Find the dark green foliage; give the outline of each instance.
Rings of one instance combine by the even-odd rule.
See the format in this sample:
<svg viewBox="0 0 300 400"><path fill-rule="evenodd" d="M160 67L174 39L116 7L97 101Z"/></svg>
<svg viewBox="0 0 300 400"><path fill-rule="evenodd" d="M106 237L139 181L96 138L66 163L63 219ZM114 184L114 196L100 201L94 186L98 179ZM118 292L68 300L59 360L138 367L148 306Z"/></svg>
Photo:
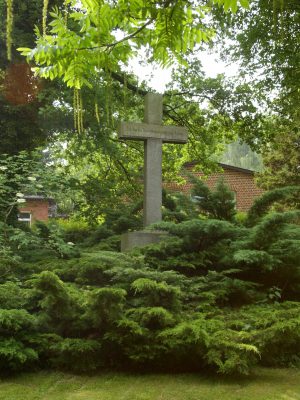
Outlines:
<svg viewBox="0 0 300 400"><path fill-rule="evenodd" d="M87 308L88 308L86 316L87 320L89 320L91 324L90 326L97 331L97 335L107 331L112 325L116 321L121 318L123 306L125 301L126 291L122 289L116 288L102 288L93 290L89 295Z"/></svg>
<svg viewBox="0 0 300 400"><path fill-rule="evenodd" d="M277 202L281 202L285 205L295 206L299 208L300 188L299 186L288 186L286 187L278 188L264 193L261 197L257 198L248 213L248 218L246 222L249 226L253 226L262 216L266 214L272 205Z"/></svg>
<svg viewBox="0 0 300 400"><path fill-rule="evenodd" d="M7 373L9 369L11 371L19 371L23 369L27 369L37 362L38 358L38 354L35 350L18 340L11 337L6 339L0 340L0 371Z"/></svg>
<svg viewBox="0 0 300 400"><path fill-rule="evenodd" d="M17 207L20 201L25 202L24 195L29 192L36 193L37 189L32 181L36 182L36 177L41 173L42 169L41 155L36 154L34 155L24 152L19 152L21 153L11 156L4 154L0 154L0 221L6 224L17 226Z"/></svg>
<svg viewBox="0 0 300 400"><path fill-rule="evenodd" d="M138 203L134 204L125 205L124 203L120 203L118 208L110 209L107 210L105 218L105 222L107 229L111 230L116 234L120 234L132 230L137 230L141 229L142 225L142 216L141 211L142 207L142 203L139 201Z"/></svg>
<svg viewBox="0 0 300 400"><path fill-rule="evenodd" d="M1 335L7 335L17 333L25 329L31 330L33 328L35 320L34 317L29 314L24 310L0 310L0 331Z"/></svg>
<svg viewBox="0 0 300 400"><path fill-rule="evenodd" d="M140 294L143 298L145 303L152 307L156 307L161 306L177 311L180 305L179 299L180 297L180 292L179 288L169 285L165 282L157 282L153 280L145 278L141 278L136 280L132 284L132 288L135 294Z"/></svg>
<svg viewBox="0 0 300 400"><path fill-rule="evenodd" d="M16 269L20 264L22 259L21 252L23 256L26 249L39 248L41 243L39 238L31 233L25 230L8 225L0 221L0 281L3 282L8 278L12 278Z"/></svg>
<svg viewBox="0 0 300 400"><path fill-rule="evenodd" d="M103 366L103 360L101 348L101 344L97 341L89 339L69 338L58 340L51 345L47 351L47 355L50 361L50 366L56 368L76 372L89 372Z"/></svg>
<svg viewBox="0 0 300 400"><path fill-rule="evenodd" d="M251 267L251 269L258 268L265 271L272 270L275 263L276 263L276 259L271 256L270 254L265 251L257 250L246 249L242 249L235 252L233 256L233 263L235 267L244 266Z"/></svg>
<svg viewBox="0 0 300 400"><path fill-rule="evenodd" d="M155 307L140 307L131 311L129 309L129 314L131 318L137 322L141 326L150 330L158 330L166 328L170 326L174 325L175 321L174 316L168 311L162 307Z"/></svg>
<svg viewBox="0 0 300 400"><path fill-rule="evenodd" d="M231 319L228 323L230 328L236 330L242 330L248 333L249 337L259 350L261 359L263 364L268 366L299 365L300 357L300 347L299 326L300 322L299 313L299 302L285 302L281 304L267 305L262 306L258 305L244 308L237 312L232 314Z"/></svg>
<svg viewBox="0 0 300 400"><path fill-rule="evenodd" d="M37 304L39 311L39 323L46 328L46 330L50 329L51 332L66 335L73 331L77 331L79 321L79 317L81 313L81 306L80 299L78 296L79 293L70 288L52 272L48 271L43 271L34 279L34 287L38 293L37 300Z"/></svg>
<svg viewBox="0 0 300 400"><path fill-rule="evenodd" d="M162 196L162 202L163 208L162 217L164 221L181 222L192 218L196 218L198 215L195 204L190 197L182 193L169 193L163 189Z"/></svg>
<svg viewBox="0 0 300 400"><path fill-rule="evenodd" d="M36 258L38 252L42 252L45 257L45 250L49 250L48 255L52 256L53 253L62 258L69 258L79 256L78 250L71 244L64 241L61 232L56 224L50 223L47 225L40 222L36 222L34 232L29 228L18 223L17 218L18 206L26 203L26 194L46 195L53 190L62 184L65 187L62 181L49 165L46 169L41 153L38 152L30 154L26 152L20 152L19 154L11 156L3 153L0 158L0 266L0 277L2 274L2 279L8 278L11 268L16 266L24 259Z"/></svg>
<svg viewBox="0 0 300 400"><path fill-rule="evenodd" d="M120 251L120 239L119 235L128 231L141 230L143 225L142 222L142 216L143 200L125 203L123 201L118 204L110 205L104 210L104 223L95 227L80 226L80 223L73 223L74 227L72 230L72 223L68 223L59 222L63 229L64 237L66 241L73 238L75 243L79 243L83 247L88 247L95 246L96 250ZM163 221L181 222L189 219L193 217L196 218L198 214L193 203L189 197L179 194L169 194L164 189L162 193L163 215ZM86 237L82 240L84 233Z"/></svg>
<svg viewBox="0 0 300 400"><path fill-rule="evenodd" d="M261 217L256 225L247 228L227 221L215 219L193 219L178 223L166 221L152 227L168 232L164 241L125 254L113 251L99 251L100 247L115 239L105 227L97 228L93 247L84 247L80 258L66 259L47 254L47 258L25 263L21 258L9 261L3 269L0 287L0 369L19 370L34 367L53 367L77 372L94 370L101 367L143 368L152 370L197 371L204 369L227 374L248 374L257 363L275 366L298 365L300 357L299 319L300 289L300 243L299 210L280 213L272 213ZM40 239L46 243L51 235L50 227L41 224Z"/></svg>
<svg viewBox="0 0 300 400"><path fill-rule="evenodd" d="M100 225L94 230L93 230L87 238L85 238L84 242L84 246L90 247L97 244L104 239L106 239L113 235L115 233L105 225Z"/></svg>
<svg viewBox="0 0 300 400"><path fill-rule="evenodd" d="M20 0L14 0L13 5L12 56L11 62L7 59L6 48L6 1L0 0L0 17L2 22L0 30L0 77L1 81L0 102L0 112L1 116L0 127L0 154L6 153L11 155L16 154L23 150L32 151L38 147L46 147L54 131L53 126L66 127L66 114L71 119L69 110L64 109L64 114L60 108L53 105L54 101L63 97L61 85L50 83L45 80L42 82L34 76L30 66L19 54L16 49L20 46L32 46L36 37L34 31L36 25L40 30L42 21L43 0L24 1ZM61 6L61 1L49 0L49 9L55 6Z"/></svg>
<svg viewBox="0 0 300 400"><path fill-rule="evenodd" d="M172 359L176 364L179 360L192 368L199 368L203 367L205 363L203 359L206 351L206 344L208 341L208 333L206 330L206 324L204 318L199 318L199 319L181 322L174 327L166 329L159 335L166 348L166 355ZM172 355L175 353L175 357Z"/></svg>
<svg viewBox="0 0 300 400"><path fill-rule="evenodd" d="M300 142L299 119L299 115L294 107L292 107L293 118L290 118L282 123L276 121L273 127L273 131L276 132L273 142L266 145L262 150L264 169L258 174L257 179L258 185L263 188L269 190L275 188L293 185L298 186L300 185L300 175L299 171L300 159ZM286 112L283 117L287 117Z"/></svg>
<svg viewBox="0 0 300 400"><path fill-rule="evenodd" d="M9 281L0 285L0 300L1 308L9 310L10 309L21 309L27 306L29 300L30 294L30 290L21 287L19 282Z"/></svg>
<svg viewBox="0 0 300 400"><path fill-rule="evenodd" d="M193 220L184 222L181 224L175 225L170 229L170 233L183 238L185 245L194 249L205 249L211 245L215 244L218 241L224 239L233 239L243 232L242 230L235 227L231 224L229 222L210 219L206 220Z"/></svg>
<svg viewBox="0 0 300 400"><path fill-rule="evenodd" d="M60 229L58 225L54 223L50 223L46 224L38 220L35 224L35 228L37 232L38 237L41 238L44 245L47 248L54 251L58 257L62 258L67 259L80 256L79 252L72 242L66 243L63 237L63 233Z"/></svg>
<svg viewBox="0 0 300 400"><path fill-rule="evenodd" d="M211 191L205 183L200 179L190 174L188 177L191 182L194 185L191 192L192 196L200 211L211 218L232 221L236 212L235 207L235 201L234 194L225 183L223 179L219 179L214 190L215 191Z"/></svg>
<svg viewBox="0 0 300 400"><path fill-rule="evenodd" d="M38 353L30 346L29 337L34 335L36 330L36 319L25 310L20 310L11 309L7 310L0 310L0 370L6 373L8 369L15 371L27 368L37 361L38 357Z"/></svg>
<svg viewBox="0 0 300 400"><path fill-rule="evenodd" d="M73 224L70 226L59 224L60 228L61 228L63 237L66 242L70 242L78 244L82 244L91 234L92 228L86 225L86 224L82 225L78 224ZM88 245L92 245L94 243L92 243Z"/></svg>
<svg viewBox="0 0 300 400"><path fill-rule="evenodd" d="M121 236L119 235L113 235L106 238L107 239L102 239L99 243L99 244L93 246L94 251L95 250L104 251L121 251Z"/></svg>
<svg viewBox="0 0 300 400"><path fill-rule="evenodd" d="M104 222L100 225L90 227L85 223L78 221L69 222L59 221L59 224L62 229L62 233L65 241L71 240L78 244L83 248L88 247L92 247L96 250L111 251L120 251L121 243L120 236L123 232L138 230L142 229L142 214L143 200L125 203L123 201L118 204L110 205L104 210ZM192 217L197 217L197 213L194 205L188 196L178 194L172 195L163 190L162 200L163 206L163 221L181 222L187 220Z"/></svg>
<svg viewBox="0 0 300 400"><path fill-rule="evenodd" d="M253 228L251 238L252 246L258 249L266 248L272 243L282 237L282 230L287 224L292 223L299 223L300 217L300 210L299 210L282 213L273 213L265 216L263 220Z"/></svg>

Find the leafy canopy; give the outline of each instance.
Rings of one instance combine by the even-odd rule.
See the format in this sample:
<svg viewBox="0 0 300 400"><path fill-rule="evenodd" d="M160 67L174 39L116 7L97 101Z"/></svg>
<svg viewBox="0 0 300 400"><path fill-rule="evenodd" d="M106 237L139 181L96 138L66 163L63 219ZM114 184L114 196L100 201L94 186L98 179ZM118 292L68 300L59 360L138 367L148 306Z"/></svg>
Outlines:
<svg viewBox="0 0 300 400"><path fill-rule="evenodd" d="M52 79L59 76L71 87L79 88L84 85L90 85L89 77L101 69L116 71L120 71L122 65L127 64L140 48L147 48L149 61L155 61L164 66L170 65L175 61L183 62L183 56L195 48L198 43L211 39L213 35L213 29L206 21L215 5L222 6L226 10L236 11L239 3L245 7L249 6L247 0L214 0L209 4L198 0L187 2L183 0L163 0L152 2L145 0L137 0L133 1L123 0L114 1L106 0L64 0L65 11L55 8L50 14L52 18L48 33L43 34L36 28L37 41L35 49L22 48L18 50L30 60L34 60L37 65L36 72L41 76Z"/></svg>

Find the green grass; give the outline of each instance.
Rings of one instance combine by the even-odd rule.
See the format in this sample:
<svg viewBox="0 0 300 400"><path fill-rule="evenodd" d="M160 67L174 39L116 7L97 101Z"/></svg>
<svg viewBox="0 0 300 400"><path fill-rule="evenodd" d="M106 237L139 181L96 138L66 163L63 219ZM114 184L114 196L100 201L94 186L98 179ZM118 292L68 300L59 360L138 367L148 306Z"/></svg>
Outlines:
<svg viewBox="0 0 300 400"><path fill-rule="evenodd" d="M300 370L290 369L258 369L255 375L248 378L233 379L215 378L209 378L194 374L179 374L175 375L163 374L140 375L113 373L105 373L94 376L79 376L58 372L44 372L25 374L14 377L0 379L0 400L7 400L144 400L300 400Z"/></svg>

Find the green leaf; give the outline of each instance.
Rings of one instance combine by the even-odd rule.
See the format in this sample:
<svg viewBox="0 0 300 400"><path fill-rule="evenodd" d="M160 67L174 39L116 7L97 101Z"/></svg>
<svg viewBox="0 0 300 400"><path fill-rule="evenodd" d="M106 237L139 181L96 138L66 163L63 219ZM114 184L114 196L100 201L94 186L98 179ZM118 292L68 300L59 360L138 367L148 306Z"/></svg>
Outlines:
<svg viewBox="0 0 300 400"><path fill-rule="evenodd" d="M248 9L249 9L249 1L247 0L239 0L242 7Z"/></svg>

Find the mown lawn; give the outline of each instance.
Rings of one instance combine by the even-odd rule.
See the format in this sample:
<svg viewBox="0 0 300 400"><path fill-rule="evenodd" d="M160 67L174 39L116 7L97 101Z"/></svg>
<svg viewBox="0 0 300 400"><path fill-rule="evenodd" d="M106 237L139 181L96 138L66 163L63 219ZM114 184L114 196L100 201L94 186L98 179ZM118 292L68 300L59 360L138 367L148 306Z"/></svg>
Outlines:
<svg viewBox="0 0 300 400"><path fill-rule="evenodd" d="M94 376L78 376L57 372L44 372L25 374L14 377L0 379L0 400L114 400L300 400L300 370L290 369L259 369L252 377L240 379L209 378L194 374L180 374L176 375L160 374L140 375L113 373L105 373Z"/></svg>

